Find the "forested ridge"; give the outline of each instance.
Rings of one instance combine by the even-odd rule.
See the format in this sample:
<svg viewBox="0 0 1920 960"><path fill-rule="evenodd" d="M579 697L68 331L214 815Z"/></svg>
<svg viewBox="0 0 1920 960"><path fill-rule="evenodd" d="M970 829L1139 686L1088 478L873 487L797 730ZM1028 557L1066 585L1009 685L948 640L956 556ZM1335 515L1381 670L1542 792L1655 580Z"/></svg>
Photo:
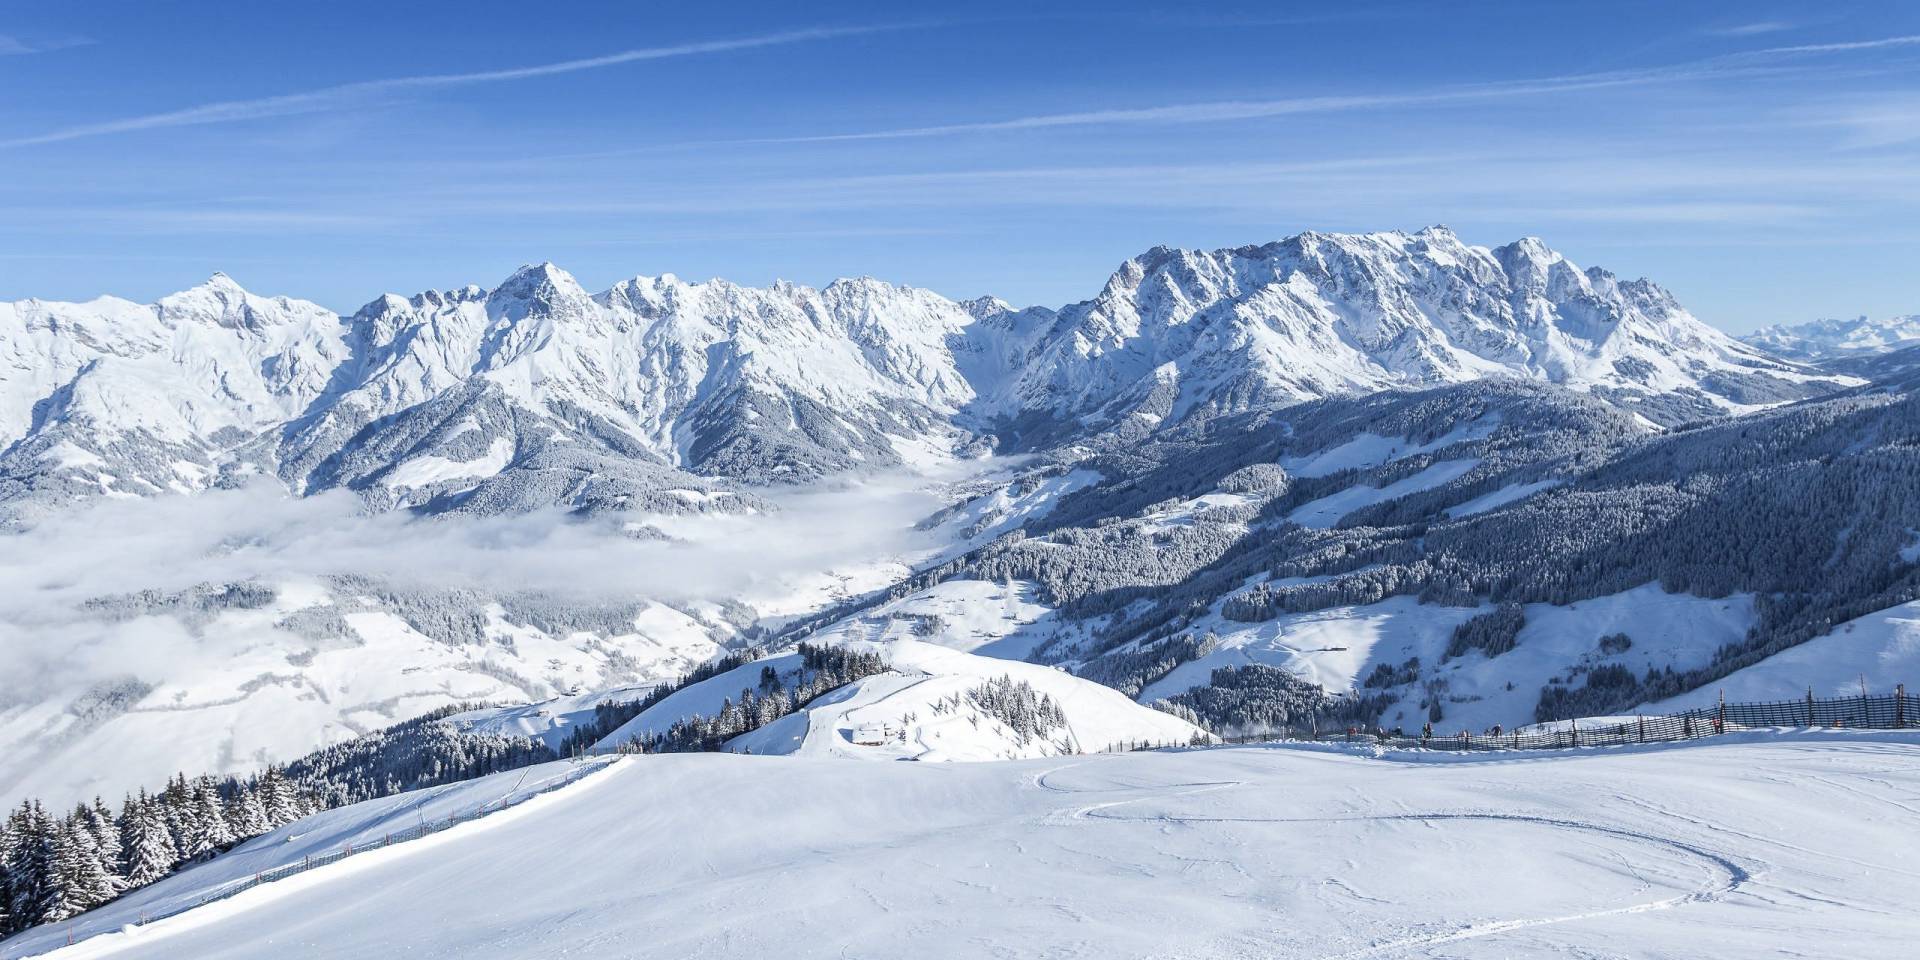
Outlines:
<svg viewBox="0 0 1920 960"><path fill-rule="evenodd" d="M1541 692L1541 720L1578 709L1602 712L1684 692L1821 634L1837 624L1920 596L1920 399L1900 391L1872 390L1651 432L1611 405L1553 387L1514 381L1485 381L1429 390L1332 399L1254 414L1201 418L1080 461L1103 479L1070 495L1047 517L904 582L889 594L898 598L949 579L1033 581L1064 618L1082 626L1034 653L1133 695L1211 646L1194 624L1211 616L1242 624L1407 596L1429 604L1493 609L1462 626L1446 655L1500 657L1517 644L1526 604L1565 605L1653 584L1670 593L1703 597L1754 596L1756 619L1746 638L1707 652L1705 666L1622 677L1617 667ZM1383 488L1445 462L1470 465L1456 479L1351 509L1324 529L1290 522L1301 507L1355 487ZM1243 494L1242 505L1192 510L1179 525L1158 522L1155 513L1212 490ZM1391 439L1390 459L1345 465L1336 454L1368 436ZM1423 669L1393 664L1373 685L1417 686Z"/></svg>

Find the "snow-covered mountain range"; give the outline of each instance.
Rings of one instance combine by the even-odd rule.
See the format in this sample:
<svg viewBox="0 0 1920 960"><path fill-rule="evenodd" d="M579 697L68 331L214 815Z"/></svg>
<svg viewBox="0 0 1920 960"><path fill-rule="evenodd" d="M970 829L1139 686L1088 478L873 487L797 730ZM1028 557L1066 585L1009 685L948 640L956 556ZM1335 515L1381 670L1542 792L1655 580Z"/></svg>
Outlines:
<svg viewBox="0 0 1920 960"><path fill-rule="evenodd" d="M302 301L254 296L225 276L146 306L118 300L0 304L0 514L23 549L0 568L31 589L0 605L0 667L40 679L0 701L0 791L62 797L153 782L171 768L235 775L383 724L466 701L561 700L589 710L744 646L905 640L1062 670L1224 728L1354 712L1348 693L1389 721L1521 722L1580 703L1618 708L1686 692L1857 617L1911 600L1913 499L1898 483L1915 417L1901 390L1773 357L1699 322L1656 285L1578 268L1533 239L1488 250L1437 227L1412 234L1305 234L1269 245L1208 252L1158 249L1122 264L1095 298L1055 310L963 301L865 279L814 288L635 278L593 295L552 264L522 269L497 287L381 297L348 317ZM939 489L881 516L872 488L854 488L837 510L791 497L809 481L903 465ZM135 543L126 527L207 528L207 533ZM1756 559L1740 569L1691 558L1709 546ZM873 684L888 705L927 721L924 704ZM1612 634L1631 634L1631 653L1597 653ZM1011 462L970 460L989 449L1030 455ZM1748 521L1759 503L1777 528L1762 534Z"/></svg>
<svg viewBox="0 0 1920 960"><path fill-rule="evenodd" d="M1796 399L1845 382L1771 357L1696 320L1655 284L1577 267L1533 238L1493 249L1467 245L1442 227L1412 234L1303 234L1270 245L1204 252L1158 248L1122 264L1093 299L1059 309L1015 309L990 298L963 302L871 279L839 280L821 289L636 277L593 295L551 263L524 268L495 287L382 296L344 318L310 302L251 294L225 275L153 303L24 301L0 305L0 507L17 523L76 498L197 491L270 475L295 494L350 488L374 507L494 513L555 504L573 508L716 506L714 481L801 481L850 468L899 464L984 446L1029 449L1113 430L1146 430L1190 416L1356 392L1513 374L1587 390L1661 423Z"/></svg>
<svg viewBox="0 0 1920 960"><path fill-rule="evenodd" d="M1743 341L1783 357L1812 361L1854 357L1891 351L1920 343L1920 314L1873 319L1863 316L1850 319L1822 319L1794 325L1776 325L1763 328L1742 337Z"/></svg>

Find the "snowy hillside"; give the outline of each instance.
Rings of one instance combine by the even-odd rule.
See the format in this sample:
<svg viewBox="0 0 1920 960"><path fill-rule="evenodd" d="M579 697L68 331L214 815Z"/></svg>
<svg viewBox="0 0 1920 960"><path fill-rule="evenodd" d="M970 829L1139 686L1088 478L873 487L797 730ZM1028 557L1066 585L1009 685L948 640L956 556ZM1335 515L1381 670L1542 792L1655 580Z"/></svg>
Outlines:
<svg viewBox="0 0 1920 960"><path fill-rule="evenodd" d="M1920 746L1910 734L1830 734L1744 734L1706 744L1494 757L1369 756L1289 749L1231 748L982 764L868 763L723 755L634 757L548 796L429 838L344 861L189 913L63 947L65 930L43 929L0 945L0 957L374 960L395 956L476 959L619 954L635 957L1094 955L1112 957L1682 957L1759 958L1788 954L1897 957L1911 944L1910 903L1920 889L1888 819L1920 791ZM512 788L512 774L349 808L304 821L139 894L144 900L180 899L269 865L404 826ZM126 901L83 923L108 930L138 920L141 903Z"/></svg>
<svg viewBox="0 0 1920 960"><path fill-rule="evenodd" d="M1307 729L1356 723L1455 730L1613 712L1706 686L1829 632L1833 623L1905 604L1920 594L1920 505L1911 478L1920 410L1911 394L1867 393L1656 434L1592 399L1530 384L1489 381L1456 387L1307 403L1271 414L1221 417L1076 464L1099 476L1041 519L906 582L860 616L876 621L938 615L971 596L976 613L931 631L956 643L1060 665L1147 702L1168 698L1221 730ZM1907 679L1864 656L1846 655L1878 690Z"/></svg>
<svg viewBox="0 0 1920 960"><path fill-rule="evenodd" d="M1740 338L1745 342L1782 357L1805 361L1825 360L1885 352L1920 343L1920 314L1873 319L1864 316L1851 319L1823 319L1795 325L1777 325L1763 328Z"/></svg>
<svg viewBox="0 0 1920 960"><path fill-rule="evenodd" d="M1920 694L1920 654L1920 600L1878 611L1836 626L1831 632L1754 664L1686 694L1644 706L1647 713L1711 705L1723 696L1729 702L1759 702L1797 700L1811 691L1816 697L1833 698L1861 695L1863 687L1874 695L1886 695L1895 684L1905 684L1911 696Z"/></svg>
<svg viewBox="0 0 1920 960"><path fill-rule="evenodd" d="M1011 759L1091 752L1137 743L1184 744L1205 734L1182 719L1139 705L1116 691L1052 668L970 654L902 636L868 640L861 624L849 624L814 639L844 648L878 653L888 668L887 672L858 679L788 715L728 741L724 748L731 752L931 761ZM598 746L607 750L662 733L691 715L714 717L744 700L744 691L766 692L763 676L768 670L790 685L803 668L799 654L784 654L753 662L676 692L608 735Z"/></svg>

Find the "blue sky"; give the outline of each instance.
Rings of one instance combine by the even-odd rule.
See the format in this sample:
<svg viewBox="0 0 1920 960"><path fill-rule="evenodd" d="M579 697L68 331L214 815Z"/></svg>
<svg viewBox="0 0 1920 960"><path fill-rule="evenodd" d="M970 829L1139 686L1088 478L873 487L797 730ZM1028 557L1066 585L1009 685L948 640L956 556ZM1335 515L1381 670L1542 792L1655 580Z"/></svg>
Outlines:
<svg viewBox="0 0 1920 960"><path fill-rule="evenodd" d="M1539 235L1577 261L1663 282L1701 317L1733 331L1815 317L1920 313L1920 4L1902 2L1312 3L885 4L423 3L0 1L0 298L155 297L224 270L257 292L294 294L349 311L381 292L495 283L521 263L554 260L595 290L635 273L823 283L839 275L872 275L961 297L992 293L1019 303L1059 304L1091 296L1120 261L1156 244L1215 247L1272 240L1303 230L1408 229L1444 222L1475 244Z"/></svg>

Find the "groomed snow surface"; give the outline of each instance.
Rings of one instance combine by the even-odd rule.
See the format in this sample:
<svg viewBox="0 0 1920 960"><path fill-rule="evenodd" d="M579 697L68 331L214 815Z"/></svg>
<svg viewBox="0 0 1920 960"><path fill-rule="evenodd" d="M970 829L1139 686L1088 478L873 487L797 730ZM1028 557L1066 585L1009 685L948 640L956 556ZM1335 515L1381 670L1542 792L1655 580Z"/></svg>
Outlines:
<svg viewBox="0 0 1920 960"><path fill-rule="evenodd" d="M1209 958L1520 957L1892 957L1912 954L1920 889L1912 827L1920 805L1920 736L1866 733L1747 734L1691 745L1471 757L1248 747L967 764L876 763L717 754L630 757L572 786L433 838L348 860L181 916L53 952L55 957L519 960L530 957L1205 957ZM393 798L329 813L294 827L334 839L413 821L411 803ZM186 887L255 869L228 856L167 882ZM59 946L56 930L0 946L7 959ZM504 775L461 791L499 791Z"/></svg>

